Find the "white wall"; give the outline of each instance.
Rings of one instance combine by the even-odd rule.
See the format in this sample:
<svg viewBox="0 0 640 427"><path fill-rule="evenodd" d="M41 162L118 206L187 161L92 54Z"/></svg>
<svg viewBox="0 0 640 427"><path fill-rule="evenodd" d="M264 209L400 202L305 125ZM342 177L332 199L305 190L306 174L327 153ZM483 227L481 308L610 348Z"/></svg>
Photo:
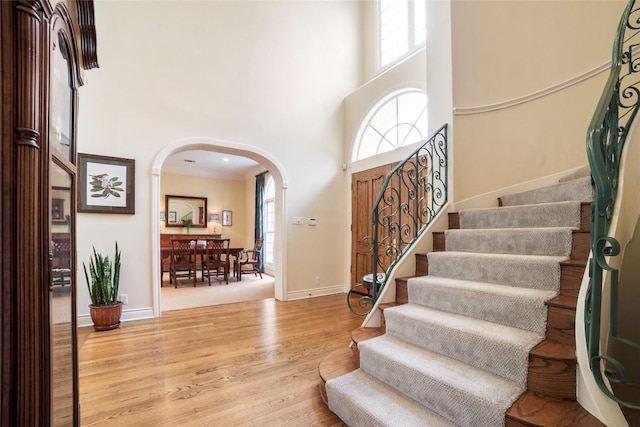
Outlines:
<svg viewBox="0 0 640 427"><path fill-rule="evenodd" d="M136 159L136 215L78 214L78 260L86 259L91 245L108 250L117 239L123 250L122 290L129 294L129 305L125 307L125 318L148 314L152 305L151 218L159 212L151 203L152 161L162 149L177 140L200 137L229 141L265 151L282 166L288 178L284 216L288 231L286 270L289 298L309 294L308 289L342 288L345 259L334 255L345 251L346 208L343 197L345 174L342 170L343 134L342 98L360 85L361 3L348 1L286 2L282 1L196 1L164 2L130 1L122 2L96 1L95 9L100 68L86 73L85 84L80 93L79 130L79 151ZM291 215L318 217L317 227L289 225ZM79 286L79 315L87 314L88 297L84 286ZM317 287L313 281L319 274L322 282Z"/></svg>

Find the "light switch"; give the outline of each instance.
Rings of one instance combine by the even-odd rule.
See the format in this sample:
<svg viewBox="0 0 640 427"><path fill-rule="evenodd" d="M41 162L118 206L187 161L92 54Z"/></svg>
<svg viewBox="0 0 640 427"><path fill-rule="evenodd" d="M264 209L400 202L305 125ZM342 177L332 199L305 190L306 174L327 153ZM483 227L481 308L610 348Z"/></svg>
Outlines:
<svg viewBox="0 0 640 427"><path fill-rule="evenodd" d="M303 217L294 216L293 218L292 216L292 224L297 225L302 225L304 222Z"/></svg>

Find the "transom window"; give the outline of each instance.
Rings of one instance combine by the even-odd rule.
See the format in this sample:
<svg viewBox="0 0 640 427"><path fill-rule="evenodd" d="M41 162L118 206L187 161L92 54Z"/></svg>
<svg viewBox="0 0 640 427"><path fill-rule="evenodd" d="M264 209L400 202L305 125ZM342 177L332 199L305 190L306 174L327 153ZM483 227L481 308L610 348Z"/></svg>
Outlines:
<svg viewBox="0 0 640 427"><path fill-rule="evenodd" d="M358 133L352 157L353 161L359 160L396 149L400 147L420 142L428 137L427 95L419 89L407 89L400 92L395 92L382 99L367 115Z"/></svg>
<svg viewBox="0 0 640 427"><path fill-rule="evenodd" d="M384 70L415 52L425 45L426 41L426 2L422 0L378 0L378 48L379 70Z"/></svg>

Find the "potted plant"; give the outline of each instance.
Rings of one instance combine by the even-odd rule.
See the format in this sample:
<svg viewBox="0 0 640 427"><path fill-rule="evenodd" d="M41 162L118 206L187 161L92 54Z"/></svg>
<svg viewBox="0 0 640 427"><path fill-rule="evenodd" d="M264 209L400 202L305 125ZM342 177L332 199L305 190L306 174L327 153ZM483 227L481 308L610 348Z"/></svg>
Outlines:
<svg viewBox="0 0 640 427"><path fill-rule="evenodd" d="M121 254L116 241L115 246L115 256L113 262L107 256L97 252L93 246L93 254L90 260L89 267L89 271L87 271L87 267L83 261L84 272L91 300L90 311L95 330L99 331L115 329L119 327L122 310L122 302L118 301L119 293L120 264Z"/></svg>
<svg viewBox="0 0 640 427"><path fill-rule="evenodd" d="M181 220L183 224L186 228L186 233L189 234L190 234L191 226L192 228L193 223L192 219L189 218Z"/></svg>

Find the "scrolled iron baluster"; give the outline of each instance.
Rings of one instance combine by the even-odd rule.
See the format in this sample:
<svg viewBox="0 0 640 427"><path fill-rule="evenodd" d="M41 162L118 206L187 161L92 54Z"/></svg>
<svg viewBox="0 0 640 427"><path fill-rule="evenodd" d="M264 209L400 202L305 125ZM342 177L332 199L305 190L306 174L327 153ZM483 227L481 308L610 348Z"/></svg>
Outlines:
<svg viewBox="0 0 640 427"><path fill-rule="evenodd" d="M360 308L370 307L366 312L357 311L351 304L351 299L354 293L353 288L349 293L348 298L350 310L356 314L367 314L374 305L388 278L387 274L399 260L410 248L447 202L446 161L447 125L444 125L433 135L388 174L372 210L372 257L373 271L371 288L372 296L361 297ZM391 181L396 181L397 187L390 187ZM384 273L379 279L378 273ZM436 169L438 174L433 174Z"/></svg>

